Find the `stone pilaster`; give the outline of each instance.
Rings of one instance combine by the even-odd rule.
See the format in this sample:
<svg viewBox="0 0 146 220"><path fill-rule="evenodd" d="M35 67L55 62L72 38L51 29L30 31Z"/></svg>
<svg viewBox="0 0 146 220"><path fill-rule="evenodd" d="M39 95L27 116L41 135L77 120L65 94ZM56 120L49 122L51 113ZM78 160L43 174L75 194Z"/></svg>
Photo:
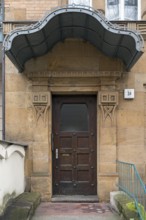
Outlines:
<svg viewBox="0 0 146 220"><path fill-rule="evenodd" d="M117 149L116 124L116 111L118 104L118 92L108 90L108 86L106 91L104 91L99 92L98 101L98 103L100 107L100 123L99 130L100 134L99 147L99 153L98 182L98 187L99 197L101 200L107 198L108 200L109 196L107 192L109 192L115 190L116 188L117 175L116 170Z"/></svg>
<svg viewBox="0 0 146 220"><path fill-rule="evenodd" d="M49 140L48 135L49 135L48 131L49 127L49 120L50 122L49 113L50 109L51 95L49 91L47 91L48 89L47 82L40 80L38 81L33 81L32 103L33 115L34 119L34 123L33 127L34 127L33 139L34 141L32 145L33 153L33 162L31 182L31 190L41 192L43 201L49 201L51 197L51 191L52 193L51 186L51 170L50 165L51 167L51 162L49 146Z"/></svg>

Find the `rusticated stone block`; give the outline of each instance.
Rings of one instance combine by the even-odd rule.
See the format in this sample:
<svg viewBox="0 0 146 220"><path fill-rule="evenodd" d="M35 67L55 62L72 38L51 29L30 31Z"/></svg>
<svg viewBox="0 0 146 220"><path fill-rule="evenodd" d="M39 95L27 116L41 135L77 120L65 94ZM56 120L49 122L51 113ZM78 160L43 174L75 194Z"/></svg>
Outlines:
<svg viewBox="0 0 146 220"><path fill-rule="evenodd" d="M99 200L102 201L109 201L109 194L111 191L115 191L117 190L117 186L116 183L118 179L118 178L117 174L113 174L115 173L111 174L99 174L98 179L98 192Z"/></svg>
<svg viewBox="0 0 146 220"><path fill-rule="evenodd" d="M14 11L14 16L15 20L25 20L26 18L26 8L15 8Z"/></svg>
<svg viewBox="0 0 146 220"><path fill-rule="evenodd" d="M35 175L37 176L32 176L31 179L31 191L36 192L37 192L41 193L41 197L42 201L50 201L51 197L52 188L51 185L51 179L49 175L48 177L46 173L46 176L42 173L38 174Z"/></svg>
<svg viewBox="0 0 146 220"><path fill-rule="evenodd" d="M47 172L48 174L49 162L49 154L48 143L38 142L36 142L33 146L33 170L34 174L36 172Z"/></svg>

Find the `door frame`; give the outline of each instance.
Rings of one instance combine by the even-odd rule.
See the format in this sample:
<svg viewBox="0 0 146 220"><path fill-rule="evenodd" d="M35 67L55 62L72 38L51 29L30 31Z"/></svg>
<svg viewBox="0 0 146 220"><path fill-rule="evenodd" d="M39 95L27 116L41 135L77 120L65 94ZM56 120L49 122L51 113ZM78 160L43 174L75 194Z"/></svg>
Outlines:
<svg viewBox="0 0 146 220"><path fill-rule="evenodd" d="M99 118L100 120L98 109L98 93L75 93L75 94L71 92L72 93L56 93L53 92L49 95L51 95L50 99L51 99L50 111L50 115L51 121L49 128L50 132L50 142L51 160L51 179L52 197L54 196L53 191L53 160L53 146L52 148L53 142L53 116L52 118L53 112L53 96L57 95L60 96L78 96L82 95L87 96L95 96L96 98L96 181L97 187L96 185L97 196L98 194L98 178L99 156L99 148L98 150L99 142L99 125L100 123Z"/></svg>

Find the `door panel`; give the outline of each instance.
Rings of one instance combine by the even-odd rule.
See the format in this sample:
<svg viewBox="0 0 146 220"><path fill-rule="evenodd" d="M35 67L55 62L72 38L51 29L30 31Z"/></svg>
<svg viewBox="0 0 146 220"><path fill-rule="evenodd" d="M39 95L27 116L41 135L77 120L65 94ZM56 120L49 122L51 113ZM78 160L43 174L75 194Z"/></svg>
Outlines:
<svg viewBox="0 0 146 220"><path fill-rule="evenodd" d="M54 147L53 152L53 194L70 195L92 195L96 194L97 183L96 178L96 135L96 96L53 96L53 136L54 138L53 143Z"/></svg>

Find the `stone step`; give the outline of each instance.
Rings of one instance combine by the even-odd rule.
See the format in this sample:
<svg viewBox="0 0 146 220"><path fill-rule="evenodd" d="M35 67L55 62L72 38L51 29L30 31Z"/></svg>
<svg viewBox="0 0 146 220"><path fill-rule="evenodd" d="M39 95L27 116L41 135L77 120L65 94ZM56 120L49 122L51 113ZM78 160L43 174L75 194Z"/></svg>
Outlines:
<svg viewBox="0 0 146 220"><path fill-rule="evenodd" d="M0 220L29 220L31 219L33 215L35 210L40 203L40 201L41 197L39 193L32 192L30 193L23 193L19 195L19 196L12 200L12 201L8 206L3 216L0 216Z"/></svg>
<svg viewBox="0 0 146 220"><path fill-rule="evenodd" d="M51 200L51 202L82 202L82 203L86 202L91 203L89 202L94 203L100 202L99 201L97 195L87 195L89 196L81 195L54 195Z"/></svg>

